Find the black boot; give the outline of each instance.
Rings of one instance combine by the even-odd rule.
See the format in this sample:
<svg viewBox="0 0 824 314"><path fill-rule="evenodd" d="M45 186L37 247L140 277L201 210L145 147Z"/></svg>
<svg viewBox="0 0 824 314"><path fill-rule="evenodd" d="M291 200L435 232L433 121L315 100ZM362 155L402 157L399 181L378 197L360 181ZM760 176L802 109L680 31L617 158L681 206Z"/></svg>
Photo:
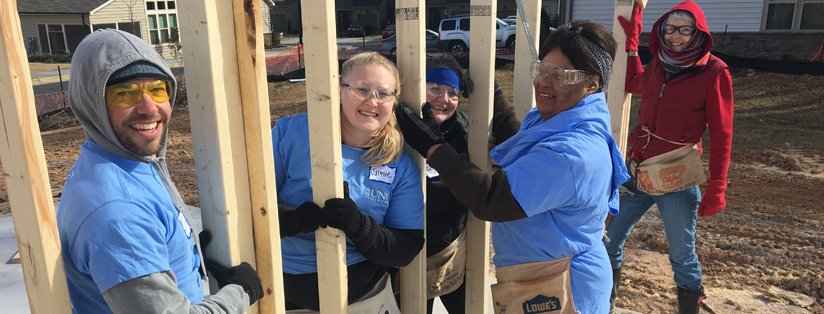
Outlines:
<svg viewBox="0 0 824 314"><path fill-rule="evenodd" d="M621 268L617 268L619 269L614 269L612 270L613 274L613 281L612 290L610 298L610 312L614 311L615 305L615 301L620 284L621 276Z"/></svg>
<svg viewBox="0 0 824 314"><path fill-rule="evenodd" d="M705 298L703 286L699 291L691 291L678 287L678 304L679 314L695 314L699 313L700 306Z"/></svg>

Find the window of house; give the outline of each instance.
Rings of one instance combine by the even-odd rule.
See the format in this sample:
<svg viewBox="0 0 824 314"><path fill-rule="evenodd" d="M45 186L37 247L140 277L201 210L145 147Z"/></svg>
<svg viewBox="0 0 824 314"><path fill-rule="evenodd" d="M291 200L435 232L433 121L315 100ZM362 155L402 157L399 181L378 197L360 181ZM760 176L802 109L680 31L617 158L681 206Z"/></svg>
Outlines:
<svg viewBox="0 0 824 314"><path fill-rule="evenodd" d="M48 54L63 54L68 53L68 50L62 24L38 24L37 27L40 40L41 52Z"/></svg>
<svg viewBox="0 0 824 314"><path fill-rule="evenodd" d="M811 29L824 30L824 1L820 2L809 2L802 4L802 14L800 22L800 29L804 30Z"/></svg>
<svg viewBox="0 0 824 314"><path fill-rule="evenodd" d="M175 1L151 1L152 5L152 9L147 10L147 20L150 43L156 45L171 43L177 40L177 26L176 9ZM147 1L147 8L149 3Z"/></svg>
<svg viewBox="0 0 824 314"><path fill-rule="evenodd" d="M39 49L34 50L44 54L65 54L73 52L82 39L92 31L88 25L72 24L37 24L37 28L38 40L34 42L39 45Z"/></svg>
<svg viewBox="0 0 824 314"><path fill-rule="evenodd" d="M824 30L824 0L766 0L766 7L764 27L767 30Z"/></svg>

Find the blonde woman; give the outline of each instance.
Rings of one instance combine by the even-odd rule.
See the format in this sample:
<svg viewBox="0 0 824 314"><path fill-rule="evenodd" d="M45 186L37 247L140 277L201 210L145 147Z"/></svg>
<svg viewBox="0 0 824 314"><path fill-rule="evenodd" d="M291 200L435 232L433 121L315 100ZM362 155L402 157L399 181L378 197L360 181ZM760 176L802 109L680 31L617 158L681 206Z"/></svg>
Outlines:
<svg viewBox="0 0 824 314"><path fill-rule="evenodd" d="M361 53L343 63L340 83L342 158L345 198L328 199L323 208L312 202L312 177L310 168L309 129L307 114L302 114L278 120L272 132L280 212L279 211L285 292L287 310L300 309L318 310L318 282L314 232L319 226L341 229L347 236L348 292L350 307L381 296L392 299L376 303L397 308L387 283L387 270L409 264L423 247L423 199L419 169L403 150L403 139L393 112L400 89L398 70L390 61L376 53Z"/></svg>

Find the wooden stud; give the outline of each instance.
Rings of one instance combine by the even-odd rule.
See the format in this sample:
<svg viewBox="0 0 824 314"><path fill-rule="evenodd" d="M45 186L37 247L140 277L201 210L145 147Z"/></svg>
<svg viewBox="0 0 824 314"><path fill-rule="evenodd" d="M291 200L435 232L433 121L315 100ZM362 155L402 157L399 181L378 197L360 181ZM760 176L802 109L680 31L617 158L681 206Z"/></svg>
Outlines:
<svg viewBox="0 0 824 314"><path fill-rule="evenodd" d="M472 0L470 7L470 23L472 27L470 34L470 72L472 76L474 87L470 97L469 151L471 161L482 169L491 170L491 165L488 150L492 112L493 89L495 50L495 40L497 0ZM488 275L489 271L489 223L478 219L473 215L469 215L467 223L466 294L466 313L488 313L488 301L486 291L489 287Z"/></svg>
<svg viewBox="0 0 824 314"><path fill-rule="evenodd" d="M397 64L403 86L400 100L410 104L419 113L421 104L425 101L425 40L425 5L423 0L396 0L397 54ZM426 246L408 266L401 268L401 310L406 313L425 313L427 300L426 279ZM421 170L422 186L425 190L426 178L424 172L426 161L415 152L414 157Z"/></svg>
<svg viewBox="0 0 824 314"><path fill-rule="evenodd" d="M178 8L182 41L184 45L184 63L186 64L187 90L199 194L204 228L214 233L214 239L204 254L228 266L245 261L255 266L255 256L249 182L242 112L238 63L226 60L237 60L232 2L209 0L180 1ZM253 306L249 312L257 312Z"/></svg>
<svg viewBox="0 0 824 314"><path fill-rule="evenodd" d="M23 274L31 313L70 313L71 309L60 244L47 166L35 111L35 104L30 73L26 56L16 1L12 0L0 0L0 110L3 126L0 130L0 159L2 163L16 237L21 258Z"/></svg>
<svg viewBox="0 0 824 314"><path fill-rule="evenodd" d="M303 33L305 45L306 96L310 129L310 141L311 169L313 177L313 197L316 203L323 204L328 198L343 197L342 180L340 117L340 94L335 19L335 6L333 0L301 0ZM332 228L322 228L315 232L319 286L320 310L324 313L347 313L347 292L346 238L342 231Z"/></svg>
<svg viewBox="0 0 824 314"><path fill-rule="evenodd" d="M285 313L285 300L283 290L282 263L278 221L277 194L271 133L271 122L266 74L266 64L263 43L260 0L233 0L234 24L243 121L252 215L254 227L254 242L256 269L264 288L264 297L258 301L258 310L262 313Z"/></svg>
<svg viewBox="0 0 824 314"><path fill-rule="evenodd" d="M612 134L622 154L626 154L627 137L631 102L631 94L626 93L625 88L625 83L627 63L628 56L625 50L626 36L617 19L620 15L630 20L632 14L633 0L616 0L615 12L613 20L613 33L617 44L616 55L614 60L613 71L607 90L607 101L611 119L611 128ZM646 6L647 0L636 0L642 7Z"/></svg>
<svg viewBox="0 0 824 314"><path fill-rule="evenodd" d="M540 32L541 0L521 0L523 4L525 13L525 17L528 23L532 37L535 41L535 47L530 47L519 11L516 21L516 44L514 66L514 95L513 104L515 108L515 113L519 120L523 119L528 111L535 107L534 86L530 71L531 64L536 61L529 49L533 49L537 54L538 52L541 33Z"/></svg>

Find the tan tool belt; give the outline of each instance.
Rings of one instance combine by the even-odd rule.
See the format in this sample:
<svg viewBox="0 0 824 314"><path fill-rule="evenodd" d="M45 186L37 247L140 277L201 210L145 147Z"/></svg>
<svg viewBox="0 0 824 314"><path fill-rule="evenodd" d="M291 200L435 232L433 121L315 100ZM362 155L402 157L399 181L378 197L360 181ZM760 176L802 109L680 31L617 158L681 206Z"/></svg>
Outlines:
<svg viewBox="0 0 824 314"><path fill-rule="evenodd" d="M575 314L580 313L575 309L570 284L570 257L551 261L527 263L496 268L496 275L498 283L492 286L492 293L495 304L494 308L496 314L510 314L514 313L523 314L543 313L562 314Z"/></svg>
<svg viewBox="0 0 824 314"><path fill-rule="evenodd" d="M661 195L672 192L680 191L705 182L706 178L701 161L699 151L697 144L683 146L674 150L648 159L643 161L639 164L632 160L630 167L636 181L636 188L650 195Z"/></svg>
<svg viewBox="0 0 824 314"><path fill-rule="evenodd" d="M348 313L353 314L357 314L366 313L370 314L374 313L385 314L401 314L393 294L391 280L387 273L378 283L375 288L362 298L348 306ZM310 310L301 309L285 311L286 313L295 314L318 314L321 312Z"/></svg>
<svg viewBox="0 0 824 314"><path fill-rule="evenodd" d="M466 230L464 229L457 239L441 251L434 255L427 258L427 295L428 299L444 295L452 292L458 289L464 280L465 272L466 249L465 238Z"/></svg>

